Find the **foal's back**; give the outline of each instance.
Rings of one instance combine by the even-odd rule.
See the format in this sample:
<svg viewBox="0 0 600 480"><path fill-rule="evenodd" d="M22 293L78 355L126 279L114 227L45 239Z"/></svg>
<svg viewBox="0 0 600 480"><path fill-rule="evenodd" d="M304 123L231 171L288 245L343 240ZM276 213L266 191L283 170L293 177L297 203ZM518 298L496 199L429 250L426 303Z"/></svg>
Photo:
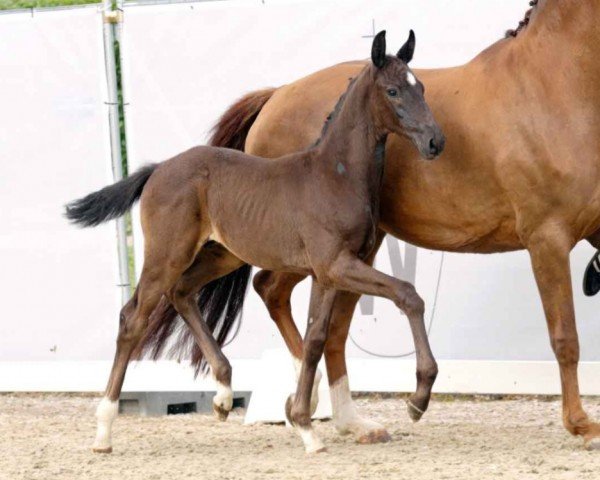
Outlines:
<svg viewBox="0 0 600 480"><path fill-rule="evenodd" d="M309 273L305 256L301 253L304 240L300 234L300 222L297 212L307 209L310 186L314 172L313 151L308 151L285 156L275 161L253 156L235 150L206 146L197 146L160 164L144 188L141 200L141 215L146 238L150 229L163 228L166 235L171 234L164 222L157 222L158 217L174 216L173 221L178 223L185 222L201 242L207 236L223 245L242 260L261 267Z"/></svg>

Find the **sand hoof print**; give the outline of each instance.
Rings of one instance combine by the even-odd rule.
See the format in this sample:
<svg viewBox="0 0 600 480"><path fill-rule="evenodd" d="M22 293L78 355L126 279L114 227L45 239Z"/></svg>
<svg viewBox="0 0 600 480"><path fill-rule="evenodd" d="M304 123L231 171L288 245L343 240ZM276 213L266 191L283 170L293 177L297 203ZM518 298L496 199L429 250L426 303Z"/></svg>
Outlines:
<svg viewBox="0 0 600 480"><path fill-rule="evenodd" d="M372 444L387 443L391 441L391 437L389 433L384 429L380 429L378 430L374 430L362 435L357 439L357 443L365 445Z"/></svg>
<svg viewBox="0 0 600 480"><path fill-rule="evenodd" d="M600 451L600 437L596 437L586 440L585 439L584 445L585 449L589 451Z"/></svg>
<svg viewBox="0 0 600 480"><path fill-rule="evenodd" d="M113 449L112 446L108 446L110 447L92 447L92 451L93 453L104 454L108 454L112 453Z"/></svg>

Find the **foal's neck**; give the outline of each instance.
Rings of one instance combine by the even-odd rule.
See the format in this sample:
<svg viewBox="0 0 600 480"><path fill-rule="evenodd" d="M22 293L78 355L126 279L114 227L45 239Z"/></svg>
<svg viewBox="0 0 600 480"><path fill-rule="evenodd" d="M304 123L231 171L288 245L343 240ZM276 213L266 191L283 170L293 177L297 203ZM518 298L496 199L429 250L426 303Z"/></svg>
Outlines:
<svg viewBox="0 0 600 480"><path fill-rule="evenodd" d="M371 104L372 82L370 67L366 68L350 85L340 107L333 113L326 130L317 147L316 154L319 158L317 163L351 182L365 184L372 190L378 193L383 172L385 144L388 132L380 125L376 123Z"/></svg>

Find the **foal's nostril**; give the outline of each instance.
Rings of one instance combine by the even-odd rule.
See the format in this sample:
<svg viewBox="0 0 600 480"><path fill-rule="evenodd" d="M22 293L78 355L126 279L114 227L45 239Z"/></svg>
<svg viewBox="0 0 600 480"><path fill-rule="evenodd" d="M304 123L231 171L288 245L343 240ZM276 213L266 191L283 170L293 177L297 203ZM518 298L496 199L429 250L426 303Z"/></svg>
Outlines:
<svg viewBox="0 0 600 480"><path fill-rule="evenodd" d="M437 155L439 152L439 148L434 139L435 138L431 138L429 144L430 153L434 155Z"/></svg>

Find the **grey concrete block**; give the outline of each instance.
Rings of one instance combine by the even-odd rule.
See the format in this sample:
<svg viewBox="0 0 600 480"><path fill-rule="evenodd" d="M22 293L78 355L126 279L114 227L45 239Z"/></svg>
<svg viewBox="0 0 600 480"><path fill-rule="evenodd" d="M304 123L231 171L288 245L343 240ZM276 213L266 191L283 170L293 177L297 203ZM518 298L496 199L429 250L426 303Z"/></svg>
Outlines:
<svg viewBox="0 0 600 480"><path fill-rule="evenodd" d="M171 414L188 413L212 413L212 399L217 392L211 391L208 392L123 392L120 397L119 402L119 413L136 414L144 416L155 416ZM251 396L251 392L234 392L234 408L245 408L248 404Z"/></svg>

